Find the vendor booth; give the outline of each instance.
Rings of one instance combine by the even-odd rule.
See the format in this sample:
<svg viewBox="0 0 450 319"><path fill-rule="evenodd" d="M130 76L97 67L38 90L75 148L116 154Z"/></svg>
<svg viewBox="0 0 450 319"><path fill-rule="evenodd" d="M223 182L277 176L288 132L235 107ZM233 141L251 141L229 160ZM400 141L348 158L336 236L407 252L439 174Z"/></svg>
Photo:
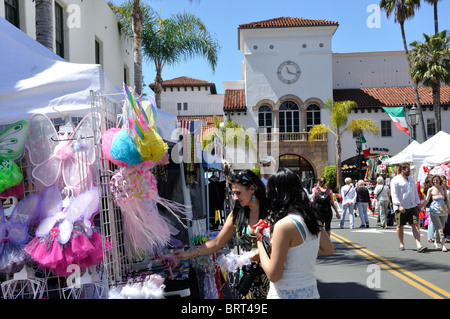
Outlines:
<svg viewBox="0 0 450 319"><path fill-rule="evenodd" d="M234 288L239 280L239 268L251 263L249 256L232 255L229 245L216 254L185 262L178 262L172 254L174 249L190 249L217 235L230 210L226 177L230 170L221 158L201 150L198 139L191 146L184 143L195 140L188 133L180 131L176 116L157 109L153 100L142 100L126 85L119 89L110 83L99 65L73 64L61 59L0 17L1 66L0 83L1 136L15 137L7 155L1 155L0 180L2 204L0 208L0 268L1 298L49 298L53 299L106 298L238 298ZM62 117L64 125L58 126L55 122Z"/></svg>

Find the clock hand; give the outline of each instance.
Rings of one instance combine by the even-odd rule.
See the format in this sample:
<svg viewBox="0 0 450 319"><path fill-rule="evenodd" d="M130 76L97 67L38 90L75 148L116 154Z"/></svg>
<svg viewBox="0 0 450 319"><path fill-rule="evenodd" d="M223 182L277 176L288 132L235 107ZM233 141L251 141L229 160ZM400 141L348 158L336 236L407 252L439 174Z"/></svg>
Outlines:
<svg viewBox="0 0 450 319"><path fill-rule="evenodd" d="M296 73L291 72L287 66L286 67L287 73L292 75L296 75Z"/></svg>

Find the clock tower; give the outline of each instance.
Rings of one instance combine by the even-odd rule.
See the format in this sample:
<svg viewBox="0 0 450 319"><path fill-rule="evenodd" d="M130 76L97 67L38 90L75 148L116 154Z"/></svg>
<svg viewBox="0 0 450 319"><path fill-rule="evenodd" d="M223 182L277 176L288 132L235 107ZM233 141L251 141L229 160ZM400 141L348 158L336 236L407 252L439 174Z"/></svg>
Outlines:
<svg viewBox="0 0 450 319"><path fill-rule="evenodd" d="M334 141L329 141L318 148L312 149L308 142L307 132L316 124L329 124L329 115L325 108L325 101L333 96L332 55L332 37L338 27L338 23L333 21L286 17L272 19L239 25L238 36L239 49L243 54L244 59L242 65L244 93L247 111L244 117L234 116L233 120L247 128L255 128L258 133L267 132L278 134L281 142L290 139L307 141L303 144L295 143L280 143L280 161L283 154L298 154L300 163L305 159L317 163L316 174L322 174L323 168L330 163L334 163ZM300 149L286 149L294 146Z"/></svg>

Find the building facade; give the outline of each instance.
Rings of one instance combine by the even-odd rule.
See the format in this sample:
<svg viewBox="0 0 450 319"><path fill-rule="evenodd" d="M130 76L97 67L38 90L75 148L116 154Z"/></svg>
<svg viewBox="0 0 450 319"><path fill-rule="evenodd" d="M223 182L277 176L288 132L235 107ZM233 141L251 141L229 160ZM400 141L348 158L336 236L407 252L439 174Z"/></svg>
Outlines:
<svg viewBox="0 0 450 319"><path fill-rule="evenodd" d="M124 82L130 86L134 86L133 41L124 37L119 33L118 20L108 5L104 0L91 0L87 1L71 0L54 0L52 4L52 15L54 28L53 33L53 47L55 52L67 61L75 63L100 64L103 70L112 83L118 87L122 87ZM31 0L0 0L0 16L6 19L34 39L36 39L35 1Z"/></svg>
<svg viewBox="0 0 450 319"><path fill-rule="evenodd" d="M332 53L332 37L339 25L336 21L283 17L240 25L238 29L238 48L243 54L242 79L235 81L224 81L224 93L213 98L223 100L223 112L225 119L231 119L248 129L254 129L258 135L258 141L269 144L266 148L259 147L258 159L274 151L279 166L289 167L297 171L308 187L320 176L327 165L335 164L335 141L333 133L316 142L314 147L310 145L308 132L314 125L321 124L330 125L330 116L325 107L326 99L331 98L335 101L353 100L359 105L349 116L349 122L358 118L372 118L381 130L379 136L364 135L373 154L386 154L392 156L404 149L411 141L411 137L396 128L382 107L403 106L407 112L416 102L407 60L403 51L358 52L352 53ZM428 138L436 133L431 88L420 87L419 92ZM357 154L355 138L351 132L346 132L342 137L342 161L352 161ZM450 132L449 116L450 90L449 86L441 86L442 127L444 131ZM173 93L165 91L162 97L162 102L170 100ZM196 115L209 114L211 108L206 105ZM417 127L417 141L424 141L420 127ZM276 144L278 148L271 148L271 144Z"/></svg>

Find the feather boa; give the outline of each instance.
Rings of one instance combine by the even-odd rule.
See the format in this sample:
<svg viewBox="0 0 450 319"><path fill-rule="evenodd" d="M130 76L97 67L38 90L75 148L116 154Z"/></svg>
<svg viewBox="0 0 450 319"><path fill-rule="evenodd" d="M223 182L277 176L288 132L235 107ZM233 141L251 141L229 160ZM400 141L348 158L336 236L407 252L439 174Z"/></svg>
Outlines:
<svg viewBox="0 0 450 319"><path fill-rule="evenodd" d="M179 232L171 225L169 220L159 214L157 204L162 205L172 214L185 229L186 227L178 215L186 216L186 206L160 197L157 190L156 179L148 168L147 162L143 162L142 164L129 167L122 167L117 170L111 178L110 185L114 200L121 209L124 221L125 235L125 245L128 253L132 256L141 256L148 253L153 254L159 253L170 241L171 235L175 235Z"/></svg>

